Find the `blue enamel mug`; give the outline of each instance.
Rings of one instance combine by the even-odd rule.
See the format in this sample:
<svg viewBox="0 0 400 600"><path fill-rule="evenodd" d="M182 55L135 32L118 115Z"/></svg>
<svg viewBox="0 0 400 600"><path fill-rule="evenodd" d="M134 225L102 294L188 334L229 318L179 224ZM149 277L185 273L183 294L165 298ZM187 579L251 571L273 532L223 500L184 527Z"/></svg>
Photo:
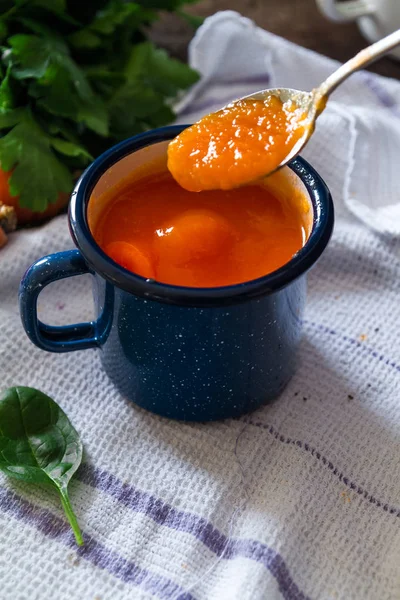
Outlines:
<svg viewBox="0 0 400 600"><path fill-rule="evenodd" d="M170 285L147 279L126 270L106 255L92 238L89 220L101 212L101 196L131 171L157 159L166 164L167 144L185 127L173 126L144 133L120 143L103 154L88 167L77 184L70 201L69 220L71 234L77 248L41 258L27 270L20 287L20 311L25 331L34 344L46 351L59 353L98 347L105 371L123 395L145 409L169 418L191 421L207 421L240 416L277 397L294 373L296 352L301 334L301 320L306 297L306 274L323 252L330 238L334 222L332 199L325 183L307 162L299 158L276 174L294 194L302 193L309 204L311 212L309 237L304 246L288 263L272 273L258 279L231 286L215 288L189 288ZM37 314L37 298L42 289L51 282L83 273L92 274L96 321L65 326L50 326L39 320Z"/></svg>

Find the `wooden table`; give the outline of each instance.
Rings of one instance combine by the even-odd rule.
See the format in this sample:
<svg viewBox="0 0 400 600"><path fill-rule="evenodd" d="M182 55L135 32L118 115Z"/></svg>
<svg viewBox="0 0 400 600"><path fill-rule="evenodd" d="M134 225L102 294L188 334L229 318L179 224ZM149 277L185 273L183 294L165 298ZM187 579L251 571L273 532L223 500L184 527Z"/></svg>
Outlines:
<svg viewBox="0 0 400 600"><path fill-rule="evenodd" d="M314 0L203 0L197 4L188 7L187 12L205 17L221 10L235 10L252 19L260 26L291 41L343 62L368 44L361 35L355 23L341 24L333 23L322 16L317 8ZM190 27L177 16L166 15L153 27L152 38L159 44L165 47L174 55L185 60L187 46L193 33ZM370 67L371 70L383 75L400 79L400 61L395 61L385 57Z"/></svg>

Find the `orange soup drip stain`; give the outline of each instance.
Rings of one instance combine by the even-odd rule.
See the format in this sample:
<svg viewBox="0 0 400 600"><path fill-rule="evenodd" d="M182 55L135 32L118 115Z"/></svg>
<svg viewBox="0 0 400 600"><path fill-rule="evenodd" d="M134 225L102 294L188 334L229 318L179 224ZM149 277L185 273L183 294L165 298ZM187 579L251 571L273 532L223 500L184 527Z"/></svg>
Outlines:
<svg viewBox="0 0 400 600"><path fill-rule="evenodd" d="M218 112L208 115L190 127L181 132L168 146L168 168L178 183L187 190L196 191L218 189L231 189L257 180L274 171L288 154L305 131L304 117L293 104L283 103L274 95L265 100L240 100L232 103Z"/></svg>
<svg viewBox="0 0 400 600"><path fill-rule="evenodd" d="M304 218L300 210L288 202L282 202L260 184L227 191L206 191L194 194L185 190L166 172L147 176L139 180L129 179L124 187L110 193L106 207L92 230L95 240L113 260L128 269L144 277L171 284L193 287L217 287L240 283L261 277L284 265L303 245L306 236L303 224Z"/></svg>

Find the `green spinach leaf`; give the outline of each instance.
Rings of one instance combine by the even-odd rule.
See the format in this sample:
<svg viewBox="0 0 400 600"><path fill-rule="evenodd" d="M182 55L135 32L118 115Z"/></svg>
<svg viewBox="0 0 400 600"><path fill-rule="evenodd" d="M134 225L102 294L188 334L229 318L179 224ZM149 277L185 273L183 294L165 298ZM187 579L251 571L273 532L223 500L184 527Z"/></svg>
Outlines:
<svg viewBox="0 0 400 600"><path fill-rule="evenodd" d="M83 545L83 538L69 499L68 488L69 481L81 463L82 455L82 444L76 431L65 414L54 400L38 390L27 387L13 387L4 391L0 398L0 470L12 477L30 483L49 485L59 492L63 508L74 533L78 545Z"/></svg>

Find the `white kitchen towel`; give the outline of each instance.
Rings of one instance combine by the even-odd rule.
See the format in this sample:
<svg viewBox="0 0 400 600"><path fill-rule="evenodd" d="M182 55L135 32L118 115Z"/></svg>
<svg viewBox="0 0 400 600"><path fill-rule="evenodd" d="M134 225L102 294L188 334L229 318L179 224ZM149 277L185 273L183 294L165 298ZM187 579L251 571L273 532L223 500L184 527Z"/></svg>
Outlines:
<svg viewBox="0 0 400 600"><path fill-rule="evenodd" d="M331 243L309 277L309 294L297 372L277 402L241 419L209 424L184 424L153 416L121 397L102 371L96 350L59 355L42 352L30 343L20 324L17 301L18 283L31 262L45 254L72 247L65 216L57 217L45 226L12 234L8 245L0 251L0 386L31 385L51 395L65 410L82 437L85 449L85 464L71 484L71 498L87 543L78 550L56 496L0 476L0 600L141 600L153 598L177 600L359 600L397 600L400 596L400 324L399 319L400 241L396 234L395 211L395 133L399 126L400 82L361 73L333 97L305 154L332 188L338 218ZM191 45L191 62L202 69L205 77L181 107L183 122L217 107L234 97L271 84L310 89L336 66L333 62L258 29L248 20L228 11L208 19ZM92 302L89 275L51 285L40 294L40 317L48 323L69 323L90 319Z"/></svg>

